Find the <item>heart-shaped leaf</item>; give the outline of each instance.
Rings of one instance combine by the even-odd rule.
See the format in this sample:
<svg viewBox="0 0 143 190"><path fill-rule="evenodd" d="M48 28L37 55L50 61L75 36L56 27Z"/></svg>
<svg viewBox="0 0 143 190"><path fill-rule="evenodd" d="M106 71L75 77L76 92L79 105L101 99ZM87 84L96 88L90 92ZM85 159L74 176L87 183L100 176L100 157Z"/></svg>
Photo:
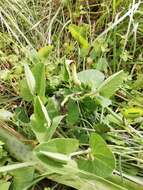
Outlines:
<svg viewBox="0 0 143 190"><path fill-rule="evenodd" d="M79 168L85 170L85 171L93 173L101 177L106 177L110 176L115 168L115 159L113 154L106 144L102 137L97 134L93 133L95 134L91 134L89 142L91 150L90 156L90 160L84 159L82 159L78 160L78 162Z"/></svg>

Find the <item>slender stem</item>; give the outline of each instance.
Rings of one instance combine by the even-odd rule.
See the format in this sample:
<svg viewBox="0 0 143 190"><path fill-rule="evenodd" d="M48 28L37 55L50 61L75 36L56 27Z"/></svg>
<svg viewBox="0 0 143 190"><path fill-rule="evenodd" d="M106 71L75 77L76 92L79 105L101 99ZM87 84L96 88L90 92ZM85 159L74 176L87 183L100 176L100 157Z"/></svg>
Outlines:
<svg viewBox="0 0 143 190"><path fill-rule="evenodd" d="M92 151L91 150L89 147L87 150L83 150L76 152L70 154L71 157L76 156L87 154L88 154Z"/></svg>
<svg viewBox="0 0 143 190"><path fill-rule="evenodd" d="M0 169L0 173L3 172L7 172L18 169L27 167L32 166L33 166L37 163L35 162L23 162L25 163L11 164L13 165L1 166Z"/></svg>

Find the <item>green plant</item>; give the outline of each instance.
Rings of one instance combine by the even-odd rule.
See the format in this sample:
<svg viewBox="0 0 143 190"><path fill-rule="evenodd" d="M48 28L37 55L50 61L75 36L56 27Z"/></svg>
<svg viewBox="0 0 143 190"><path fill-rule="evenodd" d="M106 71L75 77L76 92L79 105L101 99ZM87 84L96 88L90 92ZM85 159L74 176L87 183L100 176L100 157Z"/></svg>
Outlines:
<svg viewBox="0 0 143 190"><path fill-rule="evenodd" d="M143 178L142 165L143 161L142 156L143 149L142 142L142 123L143 119L142 115L142 51L142 1L125 1L119 0L107 1L85 1L81 0L71 1L42 1L26 0L22 1L6 0L1 0L0 5L0 80L0 124L0 131L1 173L0 188L6 190L10 188L14 190L23 189L32 189L41 184L40 188L57 189L67 189L71 187L82 190L93 189L105 190L112 189L132 190L143 189L142 176Z"/></svg>

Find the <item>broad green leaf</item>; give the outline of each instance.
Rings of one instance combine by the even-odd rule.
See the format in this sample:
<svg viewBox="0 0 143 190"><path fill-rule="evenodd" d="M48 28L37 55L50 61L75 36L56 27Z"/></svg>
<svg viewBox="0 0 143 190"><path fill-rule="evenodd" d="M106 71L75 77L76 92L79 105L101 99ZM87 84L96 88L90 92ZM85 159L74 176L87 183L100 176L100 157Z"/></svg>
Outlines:
<svg viewBox="0 0 143 190"><path fill-rule="evenodd" d="M24 64L24 67L26 78L27 83L30 91L33 96L35 93L36 86L36 82L32 72L31 71L28 65L26 64Z"/></svg>
<svg viewBox="0 0 143 190"><path fill-rule="evenodd" d="M68 155L71 153L75 152L78 148L79 144L77 140L76 139L66 138L57 138L53 139L48 142L42 143L36 147L35 151L37 152L42 151L46 151L55 153L59 153L63 154Z"/></svg>
<svg viewBox="0 0 143 190"><path fill-rule="evenodd" d="M9 188L11 183L9 182L1 182L0 180L0 190L9 190Z"/></svg>
<svg viewBox="0 0 143 190"><path fill-rule="evenodd" d="M5 143L4 144L6 149L10 154L12 157L16 158L16 160L25 162L30 161L34 160L33 159L32 147L30 143L29 144L23 143L25 142L25 138L24 138L18 133L11 129L7 124L0 122L0 140Z"/></svg>
<svg viewBox="0 0 143 190"><path fill-rule="evenodd" d="M5 121L6 121L10 120L13 116L13 114L9 111L4 109L0 109L0 120Z"/></svg>
<svg viewBox="0 0 143 190"><path fill-rule="evenodd" d="M18 169L12 172L13 178L13 182L12 186L14 190L21 190L23 189L29 184L33 181L34 175L34 168L32 167L28 167L26 168Z"/></svg>
<svg viewBox="0 0 143 190"><path fill-rule="evenodd" d="M53 117L52 123L50 127L47 127L44 122L37 120L36 119L34 115L32 115L30 119L31 119L31 125L32 129L35 134L37 138L40 143L42 142L46 142L50 140L54 134L56 130L64 116L58 116L54 118Z"/></svg>
<svg viewBox="0 0 143 190"><path fill-rule="evenodd" d="M51 123L51 121L48 114L47 110L40 98L41 97L36 97L34 101L34 113L36 120L43 123L45 121L46 124L47 122L47 127L50 127Z"/></svg>
<svg viewBox="0 0 143 190"><path fill-rule="evenodd" d="M36 88L35 90L37 95L42 98L45 96L45 80L46 82L45 75L45 67L43 63L41 62L37 63L34 67L33 72L35 78L36 84Z"/></svg>
<svg viewBox="0 0 143 190"><path fill-rule="evenodd" d="M40 161L35 166L36 169L42 174L48 173L47 174L47 178L48 178L59 183L72 187L75 189L82 190L143 190L142 186L137 184L133 183L133 186L131 183L130 189L128 188L124 188L122 185L121 181L119 181L119 185L115 184L117 183L112 182L112 179L104 179L95 175L82 170L76 169L74 165L74 168L72 163L67 167L60 167L56 171L54 165L52 168L48 165L47 165ZM24 142L19 139L20 138L13 134L12 135L9 131L9 127L7 125L3 128L1 124L0 127L0 138L2 139L6 146L5 145L6 148L13 157L17 160L27 161L27 157L31 160L35 160L35 154L34 156L31 149L29 146L31 145L25 145ZM9 190L7 189L0 189L3 190ZM120 175L118 179L121 179ZM130 182L129 179L128 182ZM28 146L29 148L26 147ZM70 171L70 176L69 174Z"/></svg>
<svg viewBox="0 0 143 190"><path fill-rule="evenodd" d="M58 116L54 118L53 119L51 123L51 119L50 119L47 111L45 106L43 104L39 97L36 97L34 103L34 115L31 116L31 123L32 129L34 132L39 142L45 142L50 140L51 139L63 117L64 116Z"/></svg>
<svg viewBox="0 0 143 190"><path fill-rule="evenodd" d="M33 95L32 95L27 83L28 82L24 79L20 82L19 86L20 90L20 96L25 100L29 102L33 100Z"/></svg>
<svg viewBox="0 0 143 190"><path fill-rule="evenodd" d="M130 190L115 184L109 181L94 175L95 176L92 176L88 173L84 174L80 171L75 174L71 174L71 172L72 168L68 168L70 169L64 173L66 174L60 175L55 175L56 179L57 179L56 181L60 183L65 184L74 188L74 189L83 190ZM69 176L69 172L70 170L70 174ZM137 189L133 189L131 190L135 190Z"/></svg>
<svg viewBox="0 0 143 190"><path fill-rule="evenodd" d="M53 97L49 97L47 100L46 105L46 107L48 111L50 118L53 118L59 115L60 115L59 108L60 110L60 106L58 102L54 96Z"/></svg>
<svg viewBox="0 0 143 190"><path fill-rule="evenodd" d="M101 136L95 133L92 133L90 137L89 142L91 149L91 153L94 157L95 161L100 164L97 164L98 165L100 169L100 165L101 165L101 176L103 171L103 176L108 176L112 173L115 168L115 159L114 155L108 147L106 143ZM95 166L96 164L95 162Z"/></svg>
<svg viewBox="0 0 143 190"><path fill-rule="evenodd" d="M37 157L44 163L49 167L59 168L63 167L63 164L67 164L67 163L70 159L67 157L65 156L69 156L70 153L72 153L78 149L79 144L77 140L76 139L64 138L55 138L57 139L53 139L48 142L42 143L35 148L35 152Z"/></svg>
<svg viewBox="0 0 143 190"><path fill-rule="evenodd" d="M40 142L46 142L48 139L49 138L48 129L47 125L45 125L45 122L40 120L40 121L36 119L34 114L30 117L30 121L31 127L32 129L35 134L36 137L38 141L38 142L42 143Z"/></svg>
<svg viewBox="0 0 143 190"><path fill-rule="evenodd" d="M125 73L122 71L120 71L114 74L108 78L99 86L98 90L101 95L105 97L109 98L113 95L123 82L123 81L125 78Z"/></svg>
<svg viewBox="0 0 143 190"><path fill-rule="evenodd" d="M77 122L79 121L79 108L76 102L70 99L67 106L68 111L67 115L67 119L66 117L68 124L73 125Z"/></svg>
<svg viewBox="0 0 143 190"><path fill-rule="evenodd" d="M78 163L80 168L88 172L94 173L94 174L99 176L102 177L106 177L110 176L115 168L115 159L113 154L106 144L104 140L97 134L91 134L89 142L91 150L91 155L90 153L91 160L79 159Z"/></svg>
<svg viewBox="0 0 143 190"><path fill-rule="evenodd" d="M73 38L84 48L89 48L90 46L88 42L83 36L79 29L79 27L73 24L70 24L69 26L69 30Z"/></svg>
<svg viewBox="0 0 143 190"><path fill-rule="evenodd" d="M105 77L103 73L97 70L91 69L83 71L82 71L78 73L78 77L81 82L86 85L90 85L92 88L94 90L99 87L104 80L104 76Z"/></svg>

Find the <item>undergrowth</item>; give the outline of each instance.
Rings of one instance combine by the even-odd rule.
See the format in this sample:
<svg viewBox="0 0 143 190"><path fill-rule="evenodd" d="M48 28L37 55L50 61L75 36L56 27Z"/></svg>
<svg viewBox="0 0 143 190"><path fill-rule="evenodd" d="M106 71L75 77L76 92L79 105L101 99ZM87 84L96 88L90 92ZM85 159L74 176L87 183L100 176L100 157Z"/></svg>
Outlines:
<svg viewBox="0 0 143 190"><path fill-rule="evenodd" d="M0 129L0 189L23 190L29 189L58 190L70 189L89 190L143 190L143 104L143 66L142 42L143 38L143 10L142 1L128 0L103 0L99 1L91 0L48 0L0 0L0 7Z"/></svg>

